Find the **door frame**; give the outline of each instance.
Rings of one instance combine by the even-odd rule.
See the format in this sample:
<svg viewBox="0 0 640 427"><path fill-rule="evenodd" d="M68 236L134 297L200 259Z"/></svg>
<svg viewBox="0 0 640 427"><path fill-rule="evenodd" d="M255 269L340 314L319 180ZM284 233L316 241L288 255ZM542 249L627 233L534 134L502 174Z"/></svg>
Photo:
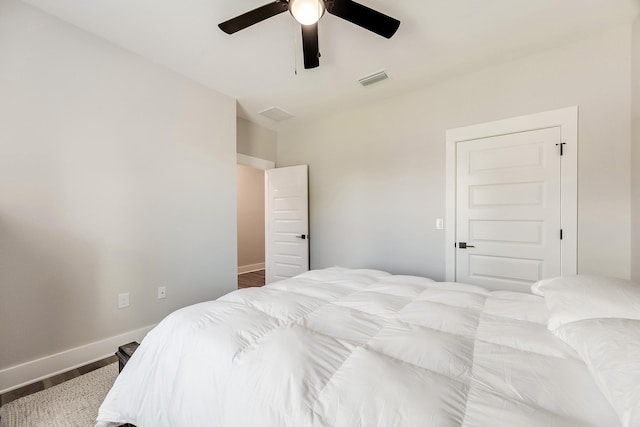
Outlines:
<svg viewBox="0 0 640 427"><path fill-rule="evenodd" d="M457 194L457 143L520 132L556 127L561 128L561 142L564 143L561 167L561 227L563 231L563 238L561 242L561 275L577 274L578 260L577 256L578 230L577 218L578 126L578 106L566 108L485 123L446 130L446 202L445 269L446 281L456 281L456 225L457 211L456 206Z"/></svg>

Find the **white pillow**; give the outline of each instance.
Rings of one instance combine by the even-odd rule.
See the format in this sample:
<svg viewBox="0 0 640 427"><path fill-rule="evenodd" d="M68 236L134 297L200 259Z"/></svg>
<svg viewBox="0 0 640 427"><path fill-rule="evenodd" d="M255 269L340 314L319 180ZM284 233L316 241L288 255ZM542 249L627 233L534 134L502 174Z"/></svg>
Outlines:
<svg viewBox="0 0 640 427"><path fill-rule="evenodd" d="M640 285L627 280L594 276L580 275L558 277L541 281L532 286L532 292L539 295L543 295L550 313L548 325L549 329L553 330L564 324L585 319L602 318L623 318L640 320Z"/></svg>
<svg viewBox="0 0 640 427"><path fill-rule="evenodd" d="M595 382L608 400L618 415L624 427L640 427L640 320L608 318L599 318L567 323L552 332L576 350L585 362Z"/></svg>
<svg viewBox="0 0 640 427"><path fill-rule="evenodd" d="M554 279L556 278L552 278L550 279L544 279L537 282L532 285L530 289L532 294L544 297L544 289L543 291L544 286Z"/></svg>

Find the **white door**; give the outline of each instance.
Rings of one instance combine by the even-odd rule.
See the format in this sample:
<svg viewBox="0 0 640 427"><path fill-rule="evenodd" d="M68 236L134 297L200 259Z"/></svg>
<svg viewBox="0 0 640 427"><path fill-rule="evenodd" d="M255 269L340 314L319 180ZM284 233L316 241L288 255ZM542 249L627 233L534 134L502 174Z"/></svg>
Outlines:
<svg viewBox="0 0 640 427"><path fill-rule="evenodd" d="M483 286L492 289L508 289L527 292L531 285L542 278L561 275L561 158L560 153L561 127L552 128L522 132L461 142L457 144L456 233L456 281Z"/></svg>
<svg viewBox="0 0 640 427"><path fill-rule="evenodd" d="M307 165L271 169L266 171L265 189L266 231L266 267L265 278L266 284L294 276L309 269L308 197L308 170Z"/></svg>

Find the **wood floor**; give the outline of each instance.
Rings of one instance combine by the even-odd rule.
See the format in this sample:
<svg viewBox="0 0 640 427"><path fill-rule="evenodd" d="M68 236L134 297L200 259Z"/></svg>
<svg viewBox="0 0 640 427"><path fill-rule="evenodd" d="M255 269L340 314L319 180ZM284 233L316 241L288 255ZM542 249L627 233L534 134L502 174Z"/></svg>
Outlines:
<svg viewBox="0 0 640 427"><path fill-rule="evenodd" d="M259 287L265 285L265 270L258 270L260 271L251 272L238 275L238 289L246 288L251 287Z"/></svg>
<svg viewBox="0 0 640 427"><path fill-rule="evenodd" d="M8 403L20 398L43 390L54 386L66 381L80 376L118 361L117 357L114 355L98 361L45 379L8 392L0 395L0 406Z"/></svg>

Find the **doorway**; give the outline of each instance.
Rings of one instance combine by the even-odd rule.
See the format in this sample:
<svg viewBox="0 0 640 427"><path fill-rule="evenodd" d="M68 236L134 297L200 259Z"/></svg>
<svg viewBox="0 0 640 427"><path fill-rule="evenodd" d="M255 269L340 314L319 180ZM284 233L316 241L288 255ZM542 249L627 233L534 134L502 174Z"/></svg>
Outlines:
<svg viewBox="0 0 640 427"><path fill-rule="evenodd" d="M249 156L237 154L237 249L238 271L238 288L258 287L265 285L265 170L275 167L273 162Z"/></svg>
<svg viewBox="0 0 640 427"><path fill-rule="evenodd" d="M308 205L308 166L304 165L276 168L273 162L237 153L237 162L238 204L237 209L238 287L254 287L295 276L309 269L309 228Z"/></svg>

